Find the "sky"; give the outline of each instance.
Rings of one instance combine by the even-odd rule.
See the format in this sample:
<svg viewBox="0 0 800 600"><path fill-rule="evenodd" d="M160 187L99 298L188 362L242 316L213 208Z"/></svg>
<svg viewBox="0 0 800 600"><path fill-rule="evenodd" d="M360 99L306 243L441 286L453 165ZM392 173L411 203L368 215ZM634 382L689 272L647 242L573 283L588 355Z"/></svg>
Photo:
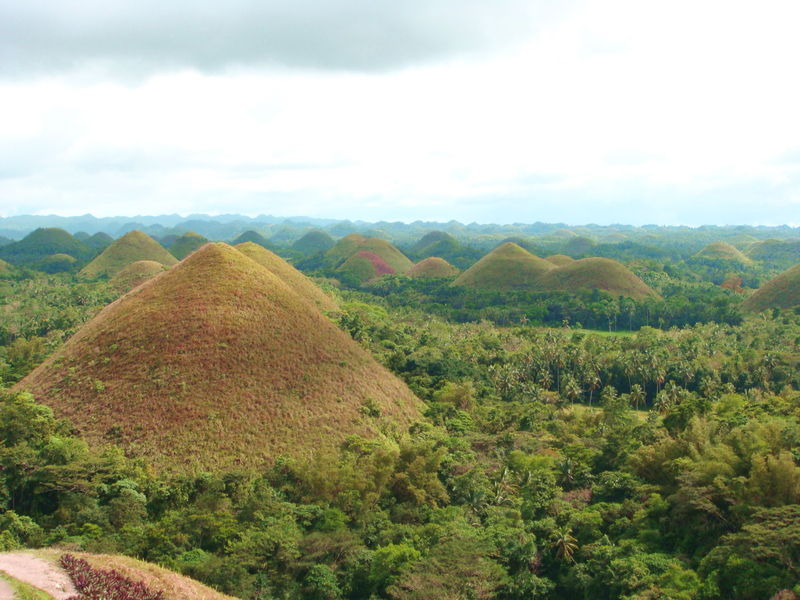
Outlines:
<svg viewBox="0 0 800 600"><path fill-rule="evenodd" d="M0 214L122 215L179 213L300 215L363 220L517 222L800 225L800 80L798 74L800 3L795 0L402 0L169 0L0 0Z"/></svg>

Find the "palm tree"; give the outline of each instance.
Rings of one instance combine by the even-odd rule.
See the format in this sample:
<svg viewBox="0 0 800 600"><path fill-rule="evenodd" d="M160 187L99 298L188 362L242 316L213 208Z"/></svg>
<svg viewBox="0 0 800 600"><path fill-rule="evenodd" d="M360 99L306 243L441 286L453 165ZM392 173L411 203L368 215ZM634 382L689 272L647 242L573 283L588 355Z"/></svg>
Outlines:
<svg viewBox="0 0 800 600"><path fill-rule="evenodd" d="M571 529L565 527L565 528L558 529L554 532L552 546L555 551L556 557L560 559L575 563L574 554L578 547L577 541L572 535Z"/></svg>

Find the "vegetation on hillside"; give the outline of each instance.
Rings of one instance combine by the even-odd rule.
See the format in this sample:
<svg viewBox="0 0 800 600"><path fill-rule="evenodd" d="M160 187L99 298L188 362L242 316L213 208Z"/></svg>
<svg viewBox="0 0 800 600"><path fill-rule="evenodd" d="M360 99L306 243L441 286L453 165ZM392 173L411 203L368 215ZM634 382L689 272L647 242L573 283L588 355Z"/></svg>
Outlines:
<svg viewBox="0 0 800 600"><path fill-rule="evenodd" d="M140 231L134 230L117 239L81 270L80 275L85 278L112 277L129 264L139 261L147 260L157 262L169 267L177 263L177 259L151 237Z"/></svg>

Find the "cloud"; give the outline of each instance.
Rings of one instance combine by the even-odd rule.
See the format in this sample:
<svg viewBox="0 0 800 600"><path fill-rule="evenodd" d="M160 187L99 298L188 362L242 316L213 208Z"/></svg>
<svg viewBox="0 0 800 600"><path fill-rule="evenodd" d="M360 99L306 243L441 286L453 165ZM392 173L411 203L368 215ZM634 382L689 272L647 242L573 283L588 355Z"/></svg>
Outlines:
<svg viewBox="0 0 800 600"><path fill-rule="evenodd" d="M118 73L143 75L168 69L193 68L209 73L236 66L273 65L324 70L383 71L464 55L489 52L524 40L568 5L537 0L408 0L397 1L363 0L227 0L30 0L0 3L0 74L18 76L88 67Z"/></svg>

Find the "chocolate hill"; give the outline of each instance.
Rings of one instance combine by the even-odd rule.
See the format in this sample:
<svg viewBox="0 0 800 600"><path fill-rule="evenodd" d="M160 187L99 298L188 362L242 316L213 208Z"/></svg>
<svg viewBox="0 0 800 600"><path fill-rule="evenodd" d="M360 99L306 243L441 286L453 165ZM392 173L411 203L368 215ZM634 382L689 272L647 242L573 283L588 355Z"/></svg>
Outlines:
<svg viewBox="0 0 800 600"><path fill-rule="evenodd" d="M124 267L134 262L144 260L150 260L158 262L168 267L178 263L177 259L151 237L140 231L134 230L116 240L80 271L79 275L89 278L104 276L112 277Z"/></svg>
<svg viewBox="0 0 800 600"><path fill-rule="evenodd" d="M513 242L505 242L486 255L459 276L452 284L466 287L498 290L533 289L541 276L548 271L556 268L553 264L532 254Z"/></svg>
<svg viewBox="0 0 800 600"><path fill-rule="evenodd" d="M123 293L128 291L167 269L166 266L156 261L146 260L137 261L125 266L112 277L109 283L119 292Z"/></svg>
<svg viewBox="0 0 800 600"><path fill-rule="evenodd" d="M59 228L38 228L20 240L0 247L0 257L13 265L21 265L32 264L55 254L65 254L79 260L86 260L92 255L92 251L66 231Z"/></svg>
<svg viewBox="0 0 800 600"><path fill-rule="evenodd" d="M459 274L459 270L442 258L438 257L429 257L415 264L407 273L408 276L414 278L428 278L451 277Z"/></svg>
<svg viewBox="0 0 800 600"><path fill-rule="evenodd" d="M419 401L401 381L380 365L354 341L271 272L232 247L219 243L205 245L173 268L143 284L105 308L18 385L55 410L56 416L67 417L91 444L110 442L123 446L130 454L144 456L161 470L184 470L263 466L280 454L306 456L321 448L333 448L348 435L377 436L386 431L403 429L419 416Z"/></svg>
<svg viewBox="0 0 800 600"><path fill-rule="evenodd" d="M334 239L326 232L318 230L313 230L306 233L292 244L292 248L297 251L307 255L312 255L325 252L335 245Z"/></svg>
<svg viewBox="0 0 800 600"><path fill-rule="evenodd" d="M335 311L339 309L336 303L307 277L279 256L253 242L246 242L235 246L235 248L274 274L290 287L301 297L311 301L320 309L326 311Z"/></svg>
<svg viewBox="0 0 800 600"><path fill-rule="evenodd" d="M563 266L570 263L575 262L575 259L569 256L562 254L557 254L546 257L545 261L546 260L557 266Z"/></svg>
<svg viewBox="0 0 800 600"><path fill-rule="evenodd" d="M392 269L393 273L406 273L413 264L405 255L389 242L383 239L374 237L370 238L357 234L351 234L341 239L326 253L327 257L337 261L342 262L359 252L367 252L373 254Z"/></svg>
<svg viewBox="0 0 800 600"><path fill-rule="evenodd" d="M738 249L726 242L721 241L717 241L709 244L693 256L695 258L713 262L718 261L738 264L739 265L748 265L752 264L752 260L747 257Z"/></svg>
<svg viewBox="0 0 800 600"><path fill-rule="evenodd" d="M758 312L773 308L788 308L800 305L800 263L778 275L761 287L743 302L743 309Z"/></svg>
<svg viewBox="0 0 800 600"><path fill-rule="evenodd" d="M623 265L615 260L597 257L593 257L573 261L543 274L536 284L539 289L551 291L562 291L575 292L581 290L599 289L615 296L622 296L639 299L658 295L638 277Z"/></svg>
<svg viewBox="0 0 800 600"><path fill-rule="evenodd" d="M169 252L179 260L181 260L208 242L207 238L194 232L187 232L175 240L168 248Z"/></svg>

